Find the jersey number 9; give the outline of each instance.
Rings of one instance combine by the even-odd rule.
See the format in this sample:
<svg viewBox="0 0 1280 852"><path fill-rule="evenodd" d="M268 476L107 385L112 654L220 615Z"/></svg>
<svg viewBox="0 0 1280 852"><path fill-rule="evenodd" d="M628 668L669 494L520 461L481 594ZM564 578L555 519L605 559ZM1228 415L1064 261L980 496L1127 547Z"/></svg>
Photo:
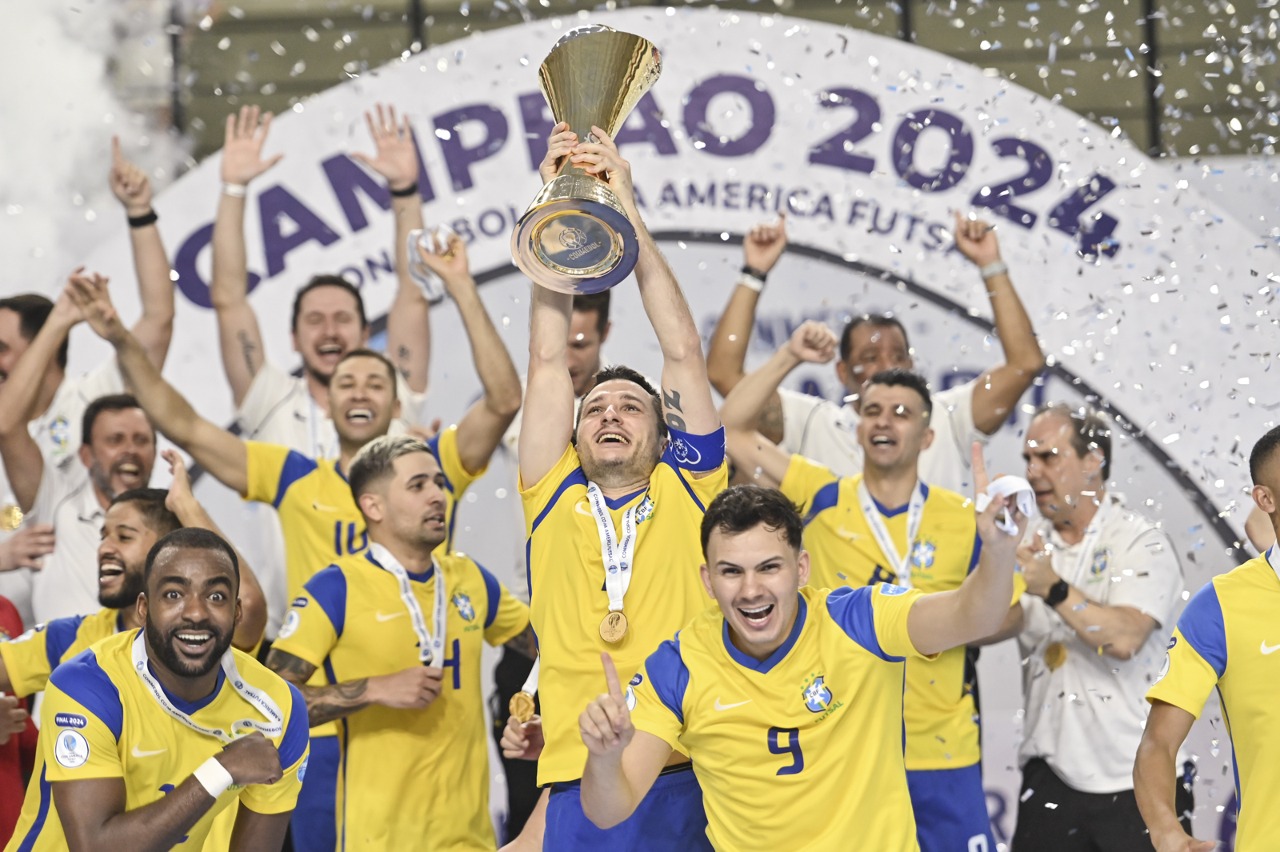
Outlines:
<svg viewBox="0 0 1280 852"><path fill-rule="evenodd" d="M793 762L789 765L779 768L776 773L779 776L791 775L800 773L804 767L804 760L799 740L799 728L787 728L771 727L768 732L768 750L773 754L790 756Z"/></svg>

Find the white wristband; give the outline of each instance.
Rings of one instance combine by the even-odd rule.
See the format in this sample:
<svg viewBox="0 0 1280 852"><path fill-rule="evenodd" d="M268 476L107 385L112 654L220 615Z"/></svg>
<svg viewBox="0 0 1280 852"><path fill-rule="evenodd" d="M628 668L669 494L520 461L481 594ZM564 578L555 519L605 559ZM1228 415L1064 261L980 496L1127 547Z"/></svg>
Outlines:
<svg viewBox="0 0 1280 852"><path fill-rule="evenodd" d="M742 273L739 278L737 283L750 289L758 293L762 292L765 286L765 281L746 273Z"/></svg>
<svg viewBox="0 0 1280 852"><path fill-rule="evenodd" d="M234 785L234 779L227 769L214 757L210 757L194 771L193 775L211 797L215 799Z"/></svg>
<svg viewBox="0 0 1280 852"><path fill-rule="evenodd" d="M247 191L247 184L224 183L222 186L222 192L226 195L233 197L240 198L246 197Z"/></svg>
<svg viewBox="0 0 1280 852"><path fill-rule="evenodd" d="M984 266L979 270L981 278L985 280L998 275L1006 274L1008 270L1007 264L1001 260L997 260Z"/></svg>

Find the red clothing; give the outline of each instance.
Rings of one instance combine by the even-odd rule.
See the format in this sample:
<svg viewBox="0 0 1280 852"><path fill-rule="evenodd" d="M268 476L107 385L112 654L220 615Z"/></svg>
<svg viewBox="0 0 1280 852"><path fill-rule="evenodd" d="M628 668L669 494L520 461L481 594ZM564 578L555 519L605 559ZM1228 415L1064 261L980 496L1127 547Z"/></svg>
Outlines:
<svg viewBox="0 0 1280 852"><path fill-rule="evenodd" d="M37 729L29 718L26 728L21 734L9 737L7 741L0 744L0 846L7 844L16 826L26 790L26 779L32 770L37 740ZM8 599L0 596L0 641L6 641L23 633L22 621L16 609Z"/></svg>

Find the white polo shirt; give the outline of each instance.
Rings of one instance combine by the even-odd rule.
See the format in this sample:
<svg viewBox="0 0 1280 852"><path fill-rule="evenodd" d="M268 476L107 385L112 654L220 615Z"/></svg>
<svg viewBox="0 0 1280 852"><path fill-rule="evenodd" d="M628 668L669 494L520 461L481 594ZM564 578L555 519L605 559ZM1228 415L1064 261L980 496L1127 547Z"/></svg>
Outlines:
<svg viewBox="0 0 1280 852"><path fill-rule="evenodd" d="M47 469L57 467L72 480L87 480L87 470L78 459L78 450L82 443L82 420L85 409L91 401L98 397L125 392L124 382L114 355L102 364L80 376L64 378L45 412L30 421L28 429L41 450ZM35 623L32 602L35 572L22 568L0 573L0 596L6 597L15 605L27 626ZM0 462L0 505L14 504L14 497ZM71 614L81 614L98 609L95 589L93 606ZM13 533L0 531L0 541L6 541ZM96 546L98 531L95 529L95 583L96 588ZM35 523L29 519L24 519L24 524ZM46 567L53 555L45 558Z"/></svg>
<svg viewBox="0 0 1280 852"><path fill-rule="evenodd" d="M1039 756L1072 788L1086 793L1111 793L1133 789L1133 763L1149 710L1145 695L1164 661L1166 645L1183 602L1183 578L1177 554L1169 537L1148 519L1126 508L1119 495L1106 495L1083 540L1067 546L1044 518L1026 534L1029 542L1037 531L1051 547L1054 572L1095 602L1111 606L1130 606L1148 615L1158 623L1136 654L1127 661L1100 654L1086 643L1040 598L1029 594L1020 598L1026 624L1018 639L1023 665L1025 712L1023 736L1019 751L1019 766Z"/></svg>
<svg viewBox="0 0 1280 852"><path fill-rule="evenodd" d="M851 405L839 405L821 398L780 387L784 425L784 435L781 447L786 453L803 455L824 465L840 476L852 476L863 472L863 452L857 441L856 430L860 417ZM919 457L919 476L922 481L963 494L970 494L973 490L970 468L971 444L975 440L985 443L989 437L977 429L973 419L972 400L976 380L931 395L933 410L930 424L935 433L933 442Z"/></svg>
<svg viewBox="0 0 1280 852"><path fill-rule="evenodd" d="M268 361L259 369L237 413L242 438L286 446L311 458L336 458L339 454L338 435L327 410L316 403L309 391L305 378L291 375ZM267 638L274 638L289 603L301 591L288 589L284 564L284 539L277 515L269 505L245 503L245 527L234 540L254 569L267 603L268 613ZM401 417L391 422L390 434L403 434L410 425L421 425L425 394L412 391L397 373L397 396L401 404Z"/></svg>
<svg viewBox="0 0 1280 852"><path fill-rule="evenodd" d="M46 623L53 619L95 612L98 608L97 553L105 511L99 503L85 468L77 461L78 472L71 473L46 464L35 504L30 514L31 522L54 524L56 543L53 553L45 557L43 569L32 574L32 607L34 623Z"/></svg>

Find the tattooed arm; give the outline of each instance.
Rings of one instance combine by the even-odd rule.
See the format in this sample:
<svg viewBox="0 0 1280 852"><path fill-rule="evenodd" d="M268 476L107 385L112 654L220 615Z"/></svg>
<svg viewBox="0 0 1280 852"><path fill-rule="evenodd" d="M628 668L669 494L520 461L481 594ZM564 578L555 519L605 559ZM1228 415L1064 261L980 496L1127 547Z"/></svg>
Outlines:
<svg viewBox="0 0 1280 852"><path fill-rule="evenodd" d="M309 723L313 726L345 717L374 704L401 709L424 709L440 694L443 672L439 667L416 666L390 674L367 677L323 686L310 686L306 683L316 670L313 664L278 649L272 649L267 661L268 667L286 680L298 686L307 704Z"/></svg>
<svg viewBox="0 0 1280 852"><path fill-rule="evenodd" d="M532 626L527 626L521 633L505 643L504 647L520 654L531 660L536 659L538 655L538 651L536 639Z"/></svg>

